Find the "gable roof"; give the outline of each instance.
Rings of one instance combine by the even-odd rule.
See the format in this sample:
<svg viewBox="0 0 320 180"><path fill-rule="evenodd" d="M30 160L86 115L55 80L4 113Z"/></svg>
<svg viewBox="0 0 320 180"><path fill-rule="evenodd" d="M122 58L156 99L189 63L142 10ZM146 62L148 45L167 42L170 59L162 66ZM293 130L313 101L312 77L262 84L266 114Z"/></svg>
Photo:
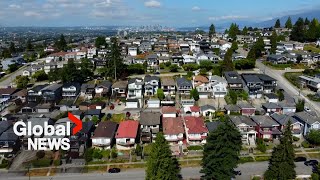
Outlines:
<svg viewBox="0 0 320 180"><path fill-rule="evenodd" d="M314 116L307 112L303 111L301 112L295 113L293 116L310 125L316 123L316 122L320 122L320 119L318 117Z"/></svg>
<svg viewBox="0 0 320 180"><path fill-rule="evenodd" d="M0 88L0 95L11 95L17 91L17 89L15 88Z"/></svg>
<svg viewBox="0 0 320 180"><path fill-rule="evenodd" d="M279 124L269 116L259 115L255 116L252 116L251 118L256 124L261 126L262 127L269 127L278 126Z"/></svg>
<svg viewBox="0 0 320 180"><path fill-rule="evenodd" d="M242 79L240 75L235 71L228 71L230 72L226 72L225 71L224 76L226 79L228 83L237 84L242 84Z"/></svg>
<svg viewBox="0 0 320 180"><path fill-rule="evenodd" d="M205 105L200 107L201 111L212 110L216 110L216 108L214 106L210 105L206 104L208 105Z"/></svg>
<svg viewBox="0 0 320 180"><path fill-rule="evenodd" d="M172 117L168 118L163 118L162 122L163 126L163 133L167 135L174 135L182 133L184 133L185 130L184 129L183 122L181 117L171 118Z"/></svg>
<svg viewBox="0 0 320 180"><path fill-rule="evenodd" d="M199 75L198 75L194 77L194 81L199 81L201 83L208 83L209 81L207 77Z"/></svg>
<svg viewBox="0 0 320 180"><path fill-rule="evenodd" d="M267 109L277 109L281 108L281 107L274 103L263 103L262 106L263 107Z"/></svg>
<svg viewBox="0 0 320 180"><path fill-rule="evenodd" d="M180 86L188 86L192 87L192 82L191 81L186 79L187 78L182 77L180 78L179 78L175 81L177 81L177 85Z"/></svg>
<svg viewBox="0 0 320 180"><path fill-rule="evenodd" d="M106 81L102 81L96 86L99 87L105 87L109 88L113 85L112 84L110 81L104 80Z"/></svg>
<svg viewBox="0 0 320 180"><path fill-rule="evenodd" d="M160 125L161 121L160 119L161 117L161 113L159 112L141 112L140 115L140 124L143 125L149 126L156 125Z"/></svg>
<svg viewBox="0 0 320 180"><path fill-rule="evenodd" d="M126 81L119 81L115 82L112 86L112 88L120 88L124 89L127 88L128 84L128 82Z"/></svg>
<svg viewBox="0 0 320 180"><path fill-rule="evenodd" d="M247 83L252 83L250 82L257 83L262 83L262 82L258 77L256 74L242 74L242 76L243 80Z"/></svg>
<svg viewBox="0 0 320 180"><path fill-rule="evenodd" d="M176 84L175 80L173 78L169 77L163 77L165 78L161 78L161 82L162 86L175 86Z"/></svg>
<svg viewBox="0 0 320 180"><path fill-rule="evenodd" d="M191 112L200 112L201 108L200 110L200 107L196 106L191 106L190 109Z"/></svg>
<svg viewBox="0 0 320 180"><path fill-rule="evenodd" d="M239 103L238 106L239 108L244 109L256 109L254 106L248 103Z"/></svg>
<svg viewBox="0 0 320 180"><path fill-rule="evenodd" d="M296 119L291 116L285 115L286 114L281 114L273 113L270 117L279 123L280 125L284 125L288 124L289 121L291 121L291 123L296 123L297 121Z"/></svg>
<svg viewBox="0 0 320 180"><path fill-rule="evenodd" d="M186 116L185 118L184 116L185 122L185 123L187 130L189 134L198 134L207 133L208 131L208 130L204 123L204 120L200 117Z"/></svg>
<svg viewBox="0 0 320 180"><path fill-rule="evenodd" d="M146 75L144 79L145 82L149 82L155 80L159 82L160 82L160 78L158 76L154 76Z"/></svg>
<svg viewBox="0 0 320 180"><path fill-rule="evenodd" d="M175 108L177 107L171 106L163 106L161 109L161 113L164 114L175 114L179 111Z"/></svg>
<svg viewBox="0 0 320 180"><path fill-rule="evenodd" d="M239 106L232 104L228 104L230 105L225 105L224 108L228 111L230 111L237 112L241 110Z"/></svg>
<svg viewBox="0 0 320 180"><path fill-rule="evenodd" d="M210 122L206 123L207 128L209 132L212 132L216 130L221 123L222 125L222 122L218 121L212 121L214 122Z"/></svg>
<svg viewBox="0 0 320 180"><path fill-rule="evenodd" d="M130 120L125 120L127 121L120 122L116 135L116 138L136 138L138 130L139 124L139 122L138 121Z"/></svg>
<svg viewBox="0 0 320 180"><path fill-rule="evenodd" d="M244 123L245 124L249 126L256 126L256 123L252 121L249 117L245 116L230 116L230 119L233 123L234 124L237 126Z"/></svg>
<svg viewBox="0 0 320 180"><path fill-rule="evenodd" d="M98 138L102 137L109 138L114 138L114 136L115 136L118 125L117 123L110 121L103 121L105 122L100 122L98 125L98 126L94 132L94 136L93 134L92 138Z"/></svg>

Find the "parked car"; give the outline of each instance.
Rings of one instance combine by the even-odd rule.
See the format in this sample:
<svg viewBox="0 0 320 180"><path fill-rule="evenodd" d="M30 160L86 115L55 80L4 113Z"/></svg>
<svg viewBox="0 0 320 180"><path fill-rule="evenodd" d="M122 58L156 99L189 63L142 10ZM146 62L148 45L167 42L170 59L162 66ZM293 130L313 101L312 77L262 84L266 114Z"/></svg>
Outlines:
<svg viewBox="0 0 320 180"><path fill-rule="evenodd" d="M305 162L307 159L304 157L297 157L293 160L296 162Z"/></svg>
<svg viewBox="0 0 320 180"><path fill-rule="evenodd" d="M119 173L121 171L120 168L110 168L108 171L108 173Z"/></svg>
<svg viewBox="0 0 320 180"><path fill-rule="evenodd" d="M309 107L304 107L304 110L308 112L310 112L311 111Z"/></svg>
<svg viewBox="0 0 320 180"><path fill-rule="evenodd" d="M303 163L307 166L313 166L318 165L318 161L316 160L308 160L310 161L306 161Z"/></svg>
<svg viewBox="0 0 320 180"><path fill-rule="evenodd" d="M234 173L237 177L237 175L240 176L242 174L240 170L238 171L234 171Z"/></svg>

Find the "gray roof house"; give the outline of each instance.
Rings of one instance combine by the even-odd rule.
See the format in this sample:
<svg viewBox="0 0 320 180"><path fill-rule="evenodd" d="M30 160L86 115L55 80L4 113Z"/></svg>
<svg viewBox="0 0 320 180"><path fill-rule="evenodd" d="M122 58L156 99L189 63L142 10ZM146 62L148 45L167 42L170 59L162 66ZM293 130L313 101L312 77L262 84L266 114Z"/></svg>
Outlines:
<svg viewBox="0 0 320 180"><path fill-rule="evenodd" d="M180 94L184 94L186 95L190 94L190 90L191 91L193 86L191 81L186 79L187 78L182 77L181 78L177 78L176 81L177 85L177 89Z"/></svg>
<svg viewBox="0 0 320 180"><path fill-rule="evenodd" d="M225 77L228 84L228 88L232 90L242 90L243 88L243 81L240 75L235 71L224 72L224 77Z"/></svg>
<svg viewBox="0 0 320 180"><path fill-rule="evenodd" d="M302 123L304 127L303 134L303 135L307 135L310 130L320 130L320 121L319 117L315 116L312 115L307 112L303 111L304 112L299 112L294 114L293 117L297 119L300 123Z"/></svg>

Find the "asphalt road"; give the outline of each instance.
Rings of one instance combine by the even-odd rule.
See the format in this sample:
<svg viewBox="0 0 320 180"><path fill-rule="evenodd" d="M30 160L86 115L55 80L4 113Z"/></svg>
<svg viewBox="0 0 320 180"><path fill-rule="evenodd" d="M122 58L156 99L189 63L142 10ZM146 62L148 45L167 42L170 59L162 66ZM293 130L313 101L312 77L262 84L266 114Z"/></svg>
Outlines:
<svg viewBox="0 0 320 180"><path fill-rule="evenodd" d="M56 176L50 177L31 177L32 180L66 180L64 179L73 180L86 180L90 179L95 180L135 180L141 180L145 178L145 173L144 169L132 169L130 170L124 171L117 174L100 173L82 174L56 174ZM236 179L241 180L248 180L253 175L262 175L268 166L268 162L257 162L253 163L248 163L242 164L236 169L242 172L242 176L237 176ZM192 168L182 168L181 172L184 179L198 178L202 175L198 172L200 171L200 167L194 167ZM303 162L298 162L300 163L296 163L296 171L298 175L310 175L312 172L311 167L304 166ZM28 177L22 176L21 175L9 176L4 173L0 173L0 179L15 180L28 180Z"/></svg>
<svg viewBox="0 0 320 180"><path fill-rule="evenodd" d="M257 60L256 63L256 65L261 71L270 76L273 78L277 79L278 83L278 86L282 88L287 93L294 98L297 99L301 98L305 100L306 104L310 109L314 111L319 115L320 115L320 104L316 102L314 102L310 100L304 95L301 93L299 93L299 89L293 85L283 76L285 72L289 72L290 71L280 70L275 70L270 68L266 66L261 62ZM297 70L291 69L290 72L301 72L301 70Z"/></svg>

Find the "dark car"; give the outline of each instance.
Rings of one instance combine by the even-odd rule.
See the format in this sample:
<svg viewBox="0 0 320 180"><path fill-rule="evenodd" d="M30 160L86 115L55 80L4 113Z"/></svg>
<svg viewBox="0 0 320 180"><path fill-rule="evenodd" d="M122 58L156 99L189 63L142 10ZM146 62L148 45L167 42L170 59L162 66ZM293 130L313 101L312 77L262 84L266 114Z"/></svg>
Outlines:
<svg viewBox="0 0 320 180"><path fill-rule="evenodd" d="M234 171L234 173L236 176L240 176L242 174L241 171Z"/></svg>
<svg viewBox="0 0 320 180"><path fill-rule="evenodd" d="M305 162L307 159L304 157L297 157L293 160L296 162Z"/></svg>
<svg viewBox="0 0 320 180"><path fill-rule="evenodd" d="M306 161L303 163L307 166L314 166L318 165L318 161L316 160L308 160L310 161Z"/></svg>
<svg viewBox="0 0 320 180"><path fill-rule="evenodd" d="M119 173L121 170L118 168L110 168L108 171L108 173Z"/></svg>

